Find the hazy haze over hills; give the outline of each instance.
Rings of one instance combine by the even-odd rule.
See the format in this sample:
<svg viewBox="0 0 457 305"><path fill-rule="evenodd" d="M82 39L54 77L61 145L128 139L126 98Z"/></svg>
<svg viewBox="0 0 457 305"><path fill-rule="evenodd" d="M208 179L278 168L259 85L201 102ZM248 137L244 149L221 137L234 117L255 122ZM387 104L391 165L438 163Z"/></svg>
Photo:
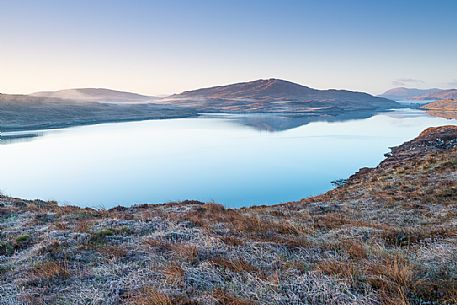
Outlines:
<svg viewBox="0 0 457 305"><path fill-rule="evenodd" d="M434 88L430 89L404 88L406 87L398 87L389 90L378 96L396 100L408 100L413 99L417 97L431 94L439 92L443 90L443 89Z"/></svg>
<svg viewBox="0 0 457 305"><path fill-rule="evenodd" d="M37 92L30 94L31 96L56 98L74 100L74 101L97 102L146 102L151 101L155 98L130 92L120 91L102 88L76 88L74 89L69 89L54 91L43 91Z"/></svg>
<svg viewBox="0 0 457 305"><path fill-rule="evenodd" d="M170 118L179 118L197 115L193 109L169 105L159 105L152 103L102 103L95 101L86 101L24 95L18 95L0 94L0 131L11 131L41 129L56 128L61 128L78 125L125 121Z"/></svg>
<svg viewBox="0 0 457 305"><path fill-rule="evenodd" d="M444 90L435 94L428 96L431 97L427 99L457 99L457 89L450 89L448 90Z"/></svg>
<svg viewBox="0 0 457 305"><path fill-rule="evenodd" d="M378 96L396 100L429 100L452 99L457 99L457 89L440 89L436 88L428 89L419 89L413 88L397 87L399 88L394 88L387 91Z"/></svg>

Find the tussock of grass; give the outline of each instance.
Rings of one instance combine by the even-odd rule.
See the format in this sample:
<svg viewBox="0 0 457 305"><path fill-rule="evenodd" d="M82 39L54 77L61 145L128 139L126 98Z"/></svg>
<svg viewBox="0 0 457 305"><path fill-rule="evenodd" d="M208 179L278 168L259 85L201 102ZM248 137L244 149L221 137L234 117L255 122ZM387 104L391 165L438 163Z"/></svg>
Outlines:
<svg viewBox="0 0 457 305"><path fill-rule="evenodd" d="M33 268L30 272L31 276L43 281L48 281L56 279L60 279L67 278L70 274L66 263L60 263L52 261L40 263L33 267Z"/></svg>

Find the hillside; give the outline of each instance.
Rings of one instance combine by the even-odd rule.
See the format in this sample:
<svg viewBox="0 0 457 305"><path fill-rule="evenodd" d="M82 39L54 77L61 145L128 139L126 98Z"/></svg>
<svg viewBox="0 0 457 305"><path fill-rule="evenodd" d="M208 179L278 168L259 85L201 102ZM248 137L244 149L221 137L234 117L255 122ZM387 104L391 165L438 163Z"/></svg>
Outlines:
<svg viewBox="0 0 457 305"><path fill-rule="evenodd" d="M346 111L360 111L365 110L376 111L399 107L396 102L383 98L372 96L366 93L341 90L318 90L287 81L276 79L268 79L234 84L230 85L205 88L173 95L163 100L165 102L190 106L208 112L293 112L308 113L312 112L321 113L340 113Z"/></svg>
<svg viewBox="0 0 457 305"><path fill-rule="evenodd" d="M177 107L172 105L142 104L108 104L93 102L76 101L54 98L39 97L23 95L16 95L0 94L0 131L11 131L41 129L56 128L61 128L78 125L112 122L151 119L186 117L193 116L197 114L191 109Z"/></svg>
<svg viewBox="0 0 457 305"><path fill-rule="evenodd" d="M410 100L414 100L422 96L426 96L438 93L444 90L436 88L428 89L406 88L404 87L398 87L389 90L378 96L398 101Z"/></svg>
<svg viewBox="0 0 457 305"><path fill-rule="evenodd" d="M441 100L433 102L427 104L422 106L421 108L426 110L428 114L432 115L432 116L445 118L450 119L457 119L457 100L453 99L455 100Z"/></svg>
<svg viewBox="0 0 457 305"><path fill-rule="evenodd" d="M153 100L153 97L146 96L134 93L101 88L77 88L73 89L68 89L56 91L46 91L36 92L29 95L39 97L66 99L75 101L94 102L116 102L120 103L131 102L149 102Z"/></svg>
<svg viewBox="0 0 457 305"><path fill-rule="evenodd" d="M421 108L429 110L433 110L450 111L457 111L457 99L447 99L445 100L441 100L433 102L427 104L422 106Z"/></svg>
<svg viewBox="0 0 457 305"><path fill-rule="evenodd" d="M435 94L431 94L427 96L424 98L422 99L435 99L439 100L444 99L457 99L457 89L451 89L447 90L444 90Z"/></svg>
<svg viewBox="0 0 457 305"><path fill-rule="evenodd" d="M384 97L390 99L399 101L406 100L420 100L424 101L429 100L454 99L457 99L457 89L439 89L435 88L431 89L420 89L399 87L389 90L379 96Z"/></svg>
<svg viewBox="0 0 457 305"><path fill-rule="evenodd" d="M274 206L264 206L240 209L226 209L214 203L207 204L191 201L161 205L141 205L129 208L119 207L109 210L97 210L58 205L54 202L34 201L0 197L0 218L2 238L0 245L0 299L5 304L319 304L453 304L457 299L457 130L456 125L426 129L415 139L395 148L381 164L373 169L361 169L342 186L321 196Z"/></svg>

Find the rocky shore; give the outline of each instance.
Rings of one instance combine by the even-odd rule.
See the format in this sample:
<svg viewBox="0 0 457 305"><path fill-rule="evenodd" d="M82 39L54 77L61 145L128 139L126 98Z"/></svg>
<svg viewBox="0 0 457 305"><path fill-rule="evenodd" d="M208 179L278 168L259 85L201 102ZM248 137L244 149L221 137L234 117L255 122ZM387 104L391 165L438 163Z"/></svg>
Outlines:
<svg viewBox="0 0 457 305"><path fill-rule="evenodd" d="M219 204L188 201L158 205L146 205L99 210L59 205L55 202L31 201L0 196L0 304L453 304L457 303L457 126L429 128L415 139L395 148L380 165L373 169L363 168L341 186L323 195L284 204L238 209L226 209Z"/></svg>

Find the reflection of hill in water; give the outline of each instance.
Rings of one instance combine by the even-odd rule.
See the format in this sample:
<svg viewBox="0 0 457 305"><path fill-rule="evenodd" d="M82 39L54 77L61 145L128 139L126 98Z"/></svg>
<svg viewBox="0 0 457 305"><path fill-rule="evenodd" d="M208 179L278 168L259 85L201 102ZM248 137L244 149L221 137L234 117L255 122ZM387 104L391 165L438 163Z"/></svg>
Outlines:
<svg viewBox="0 0 457 305"><path fill-rule="evenodd" d="M261 131L268 131L273 132L296 128L300 126L319 121L332 122L346 121L347 120L369 118L375 114L371 111L365 112L354 112L332 115L333 114L301 113L268 113L246 114L231 114L226 116L240 124L254 128ZM204 115L206 116L213 117L210 115ZM217 117L222 117L218 115Z"/></svg>
<svg viewBox="0 0 457 305"><path fill-rule="evenodd" d="M431 110L426 110L427 114L431 115L431 116L444 118L449 119L457 119L457 111L449 111Z"/></svg>
<svg viewBox="0 0 457 305"><path fill-rule="evenodd" d="M6 134L4 133L0 135L0 145L3 144L10 144L16 142L23 142L32 140L34 138L42 135L43 134L38 132L36 133L10 133Z"/></svg>

